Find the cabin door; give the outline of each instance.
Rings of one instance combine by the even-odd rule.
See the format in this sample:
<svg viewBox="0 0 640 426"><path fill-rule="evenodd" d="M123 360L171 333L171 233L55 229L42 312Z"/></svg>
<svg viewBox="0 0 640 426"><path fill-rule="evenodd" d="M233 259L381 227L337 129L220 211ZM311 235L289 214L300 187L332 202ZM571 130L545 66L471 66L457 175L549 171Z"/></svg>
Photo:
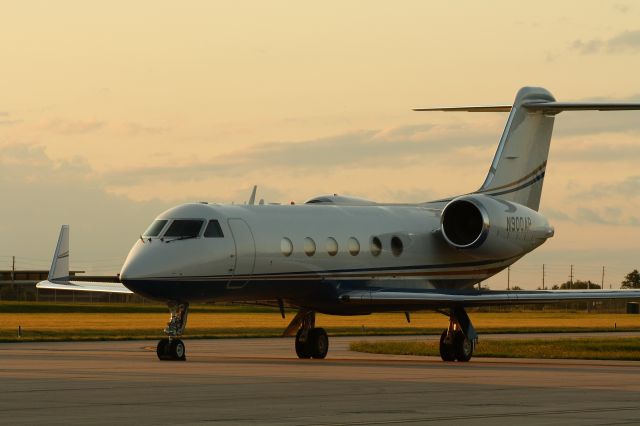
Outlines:
<svg viewBox="0 0 640 426"><path fill-rule="evenodd" d="M255 264L255 260L256 250L253 235L248 225L244 220L237 218L228 219L228 224L231 230L235 244L235 265L233 271L233 277L227 286L230 288L236 288L243 287L248 281L250 276L253 272Z"/></svg>

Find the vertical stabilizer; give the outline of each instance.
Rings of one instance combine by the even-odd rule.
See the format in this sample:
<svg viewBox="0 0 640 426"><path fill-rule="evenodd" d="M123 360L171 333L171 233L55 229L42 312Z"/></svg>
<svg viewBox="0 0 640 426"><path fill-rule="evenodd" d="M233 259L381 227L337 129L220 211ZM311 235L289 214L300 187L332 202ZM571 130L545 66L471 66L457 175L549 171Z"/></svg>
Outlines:
<svg viewBox="0 0 640 426"><path fill-rule="evenodd" d="M51 267L49 272L48 279L50 281L62 279L68 279L69 275L69 225L62 225L59 237L53 259Z"/></svg>
<svg viewBox="0 0 640 426"><path fill-rule="evenodd" d="M539 207L553 127L555 114L525 107L524 104L556 102L554 98L547 89L532 87L523 87L517 94L494 158L486 178L478 192L518 203L537 211Z"/></svg>

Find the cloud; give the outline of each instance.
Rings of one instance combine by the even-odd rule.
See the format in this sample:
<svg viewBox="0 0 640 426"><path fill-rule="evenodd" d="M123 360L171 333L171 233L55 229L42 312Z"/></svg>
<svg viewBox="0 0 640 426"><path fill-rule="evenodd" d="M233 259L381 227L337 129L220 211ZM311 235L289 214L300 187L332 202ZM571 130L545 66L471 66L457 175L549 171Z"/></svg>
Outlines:
<svg viewBox="0 0 640 426"><path fill-rule="evenodd" d="M92 133L100 130L104 128L106 123L103 121L95 119L79 120L51 119L36 126L39 130L57 133L65 135L78 135Z"/></svg>
<svg viewBox="0 0 640 426"><path fill-rule="evenodd" d="M107 193L86 160L79 158L57 161L48 157L43 147L15 144L0 147L0 192L8 202L3 203L0 225L0 238L3 242L2 254L9 253L20 258L24 257L35 259L44 268L48 268L60 225L67 224L71 225L72 268L89 269L105 259L117 258L110 270L100 272L117 273L130 247L140 233L156 215L171 206L156 199L145 202L136 202L127 198Z"/></svg>
<svg viewBox="0 0 640 426"><path fill-rule="evenodd" d="M552 152L550 156L553 161L559 161L577 163L598 163L602 164L607 163L640 163L640 138L635 141L613 143L607 138L593 140L574 138L569 138L552 141Z"/></svg>
<svg viewBox="0 0 640 426"><path fill-rule="evenodd" d="M599 183L594 185L590 188L575 194L575 198L588 199L599 199L617 197L630 198L634 197L636 198L640 196L640 175L636 175L634 176L630 176L621 181L610 183Z"/></svg>
<svg viewBox="0 0 640 426"><path fill-rule="evenodd" d="M600 224L610 224L611 222L602 217L599 213L589 208L579 207L576 211L576 218L582 221Z"/></svg>
<svg viewBox="0 0 640 426"><path fill-rule="evenodd" d="M564 204L562 211L544 208L543 213L551 219L566 222L619 226L625 226L636 227L640 225L640 217L636 213L640 207L640 175L623 177L616 181L592 184L585 189L575 183L569 183L564 190L556 194Z"/></svg>
<svg viewBox="0 0 640 426"><path fill-rule="evenodd" d="M10 116L9 112L5 111L0 111L0 126L8 126L20 123L24 120L18 119L11 119L9 118Z"/></svg>
<svg viewBox="0 0 640 426"><path fill-rule="evenodd" d="M576 40L572 42L569 49L575 51L583 55L595 54L601 51L604 44L603 40L594 39L592 40L583 41L581 40Z"/></svg>
<svg viewBox="0 0 640 426"><path fill-rule="evenodd" d="M8 126L20 123L24 120L17 119L9 120L1 120L0 118L0 126Z"/></svg>
<svg viewBox="0 0 640 426"><path fill-rule="evenodd" d="M243 176L252 170L270 171L277 170L291 174L302 173L306 175L323 174L343 168L395 168L413 165L423 160L425 167L440 157L463 153L457 157L456 165L460 166L479 157L488 164L484 150L494 148L499 135L485 130L462 125L443 126L421 125L411 125L379 130L365 130L337 135L331 137L291 142L271 142L255 145L249 149L205 160L186 159L176 165L176 160L171 164L116 170L105 174L104 178L111 185L131 185L150 179L181 180L189 181L212 176Z"/></svg>
<svg viewBox="0 0 640 426"><path fill-rule="evenodd" d="M89 134L101 131L108 131L133 137L148 135L158 135L168 133L169 127L155 126L132 122L109 122L95 118L85 119L67 119L53 118L39 123L35 126L36 130L50 132L65 135L82 135ZM0 120L0 126L4 121Z"/></svg>
<svg viewBox="0 0 640 426"><path fill-rule="evenodd" d="M633 216L623 217L621 209L616 209L612 210L611 208L592 209L592 208L581 207L576 210L576 221L581 222L592 223L604 225L623 226L630 226L635 227L640 226L640 221L638 217Z"/></svg>
<svg viewBox="0 0 640 426"><path fill-rule="evenodd" d="M624 31L608 39L602 40L603 39L577 40L573 41L569 46L569 50L574 51L582 55L589 55L596 54L601 52L610 54L623 53L634 53L640 50L640 30L633 30L631 31Z"/></svg>
<svg viewBox="0 0 640 426"><path fill-rule="evenodd" d="M640 217L625 215L623 209L616 207L603 207L595 206L591 207L579 206L573 209L567 206L563 211L550 208L545 208L540 211L543 215L553 222L567 222L581 224L591 224L615 226L623 226L640 227Z"/></svg>
<svg viewBox="0 0 640 426"><path fill-rule="evenodd" d="M612 5L612 8L617 11L621 13L625 14L630 10L630 6L627 4L626 4L617 3Z"/></svg>
<svg viewBox="0 0 640 426"><path fill-rule="evenodd" d="M30 182L47 182L51 184L71 180L79 182L87 179L93 172L86 159L78 157L56 161L51 160L46 153L44 147L24 144L13 144L0 147L0 167L3 171L3 175L6 180L21 181L27 180Z"/></svg>
<svg viewBox="0 0 640 426"><path fill-rule="evenodd" d="M549 219L551 220L566 221L570 220L570 217L566 212L550 208L545 208L540 212L543 214Z"/></svg>
<svg viewBox="0 0 640 426"><path fill-rule="evenodd" d="M142 124L131 122L122 123L119 127L122 128L127 135L137 137L135 136L148 135L157 135L166 133L170 130L166 127L154 126L147 126Z"/></svg>
<svg viewBox="0 0 640 426"><path fill-rule="evenodd" d="M615 53L623 51L630 51L635 52L640 50L640 30L636 30L634 31L625 31L614 37L610 39L606 42L607 49L612 53Z"/></svg>

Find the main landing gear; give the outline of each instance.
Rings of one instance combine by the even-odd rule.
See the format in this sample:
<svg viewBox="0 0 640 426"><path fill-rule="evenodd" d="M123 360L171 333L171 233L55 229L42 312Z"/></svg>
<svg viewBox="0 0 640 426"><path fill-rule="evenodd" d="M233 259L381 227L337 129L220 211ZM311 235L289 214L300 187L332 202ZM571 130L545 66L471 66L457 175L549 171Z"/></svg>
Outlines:
<svg viewBox="0 0 640 426"><path fill-rule="evenodd" d="M451 308L449 316L450 320L449 327L443 331L440 340L440 354L443 361L452 361L467 362L471 359L478 337L476 332L464 308Z"/></svg>
<svg viewBox="0 0 640 426"><path fill-rule="evenodd" d="M160 360L165 361L186 361L186 352L184 343L179 338L183 333L186 326L189 303L169 302L168 305L171 315L170 319L164 331L169 337L162 339L158 342L157 349L157 355Z"/></svg>
<svg viewBox="0 0 640 426"><path fill-rule="evenodd" d="M326 331L322 328L315 328L315 312L303 309L301 309L291 322L283 334L285 336L291 335L297 330L295 337L295 350L298 357L302 359L307 359L311 358L320 359L324 359L328 353L329 345L328 337Z"/></svg>

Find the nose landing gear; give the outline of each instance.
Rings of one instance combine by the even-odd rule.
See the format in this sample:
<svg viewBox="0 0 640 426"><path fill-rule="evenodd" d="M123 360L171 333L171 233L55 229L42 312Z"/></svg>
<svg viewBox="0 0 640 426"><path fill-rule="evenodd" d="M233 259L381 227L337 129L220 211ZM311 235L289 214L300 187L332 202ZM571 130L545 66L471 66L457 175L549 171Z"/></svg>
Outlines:
<svg viewBox="0 0 640 426"><path fill-rule="evenodd" d="M171 316L164 331L169 337L162 339L158 342L157 349L157 355L159 360L182 361L186 361L186 351L184 343L179 338L183 333L186 326L188 311L188 303L169 302L168 305Z"/></svg>
<svg viewBox="0 0 640 426"><path fill-rule="evenodd" d="M450 319L449 327L442 332L440 339L440 353L442 361L452 361L467 362L471 359L478 337L476 332L464 308L452 308L449 315Z"/></svg>

